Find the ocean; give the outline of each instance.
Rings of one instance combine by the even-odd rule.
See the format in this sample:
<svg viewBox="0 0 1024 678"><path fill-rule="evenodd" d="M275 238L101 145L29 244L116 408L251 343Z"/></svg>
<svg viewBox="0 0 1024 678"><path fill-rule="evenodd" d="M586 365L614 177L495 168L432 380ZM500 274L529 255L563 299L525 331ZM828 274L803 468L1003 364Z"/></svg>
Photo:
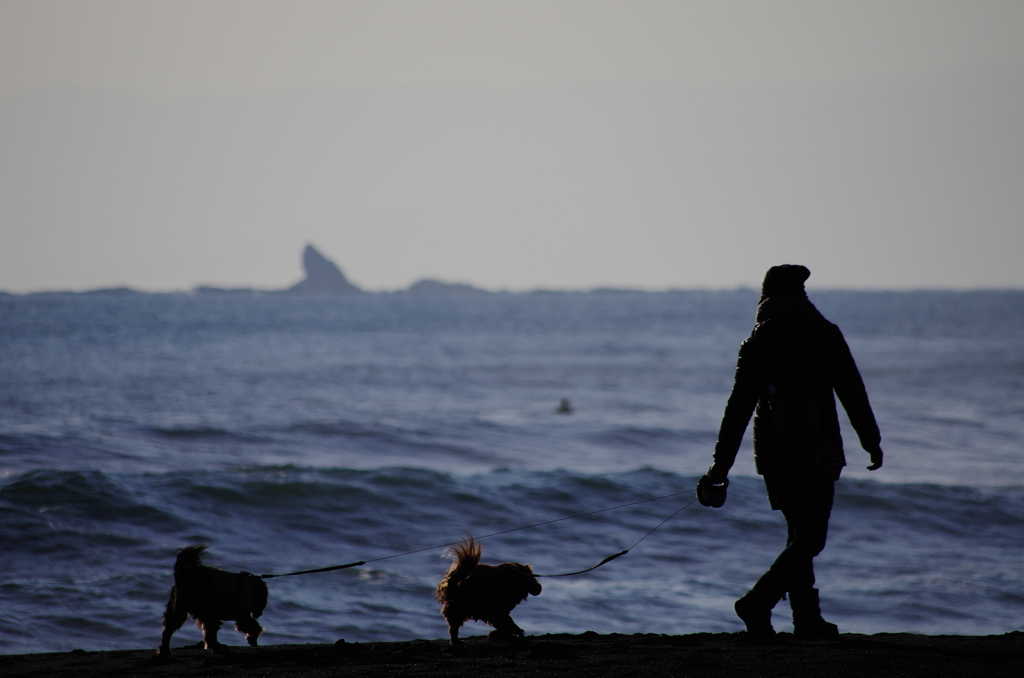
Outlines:
<svg viewBox="0 0 1024 678"><path fill-rule="evenodd" d="M630 553L584 575L542 579L545 590L512 613L527 633L681 633L741 631L731 605L772 562L786 540L783 517L770 509L752 462L748 430L723 509L692 504L695 482L708 466L732 380L738 346L753 325L756 291L546 292L438 297L391 294L309 299L279 295L95 294L0 295L0 654L157 647L176 548L208 541L208 564L273 575L364 560L363 567L271 579L262 644L445 638L447 630L432 592L449 563L442 547L470 535L484 538L484 562L526 561L541 575L578 571L626 548ZM838 486L828 545L816 562L824 615L848 633L1000 634L1024 627L1024 291L811 291L812 302L843 329L863 375L883 436L885 467L873 473L846 419L842 420L849 466ZM173 637L172 647L200 641L199 631L189 623ZM784 601L773 618L778 631L791 629ZM469 621L462 635L481 635L488 627ZM227 628L220 639L242 646L242 636ZM572 401L572 414L555 412L562 398Z"/></svg>

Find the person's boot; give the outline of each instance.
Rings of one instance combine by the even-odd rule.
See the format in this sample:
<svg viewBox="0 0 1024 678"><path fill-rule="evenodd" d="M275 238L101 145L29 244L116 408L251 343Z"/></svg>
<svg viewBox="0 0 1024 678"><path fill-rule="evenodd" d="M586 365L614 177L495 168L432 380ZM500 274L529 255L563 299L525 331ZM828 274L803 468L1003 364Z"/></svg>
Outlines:
<svg viewBox="0 0 1024 678"><path fill-rule="evenodd" d="M760 639L769 638L776 635L771 623L771 612L780 597L765 593L756 586L735 602L734 607L736 613L746 626L747 633L751 638Z"/></svg>
<svg viewBox="0 0 1024 678"><path fill-rule="evenodd" d="M821 615L818 590L813 588L788 592L793 615L794 635L801 639L824 639L837 637L839 633L837 625L824 620Z"/></svg>

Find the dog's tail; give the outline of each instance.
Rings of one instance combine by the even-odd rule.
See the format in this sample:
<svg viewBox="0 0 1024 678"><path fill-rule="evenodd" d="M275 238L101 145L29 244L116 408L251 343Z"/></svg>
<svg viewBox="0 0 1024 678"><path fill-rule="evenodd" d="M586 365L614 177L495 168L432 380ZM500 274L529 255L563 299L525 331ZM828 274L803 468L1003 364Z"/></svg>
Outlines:
<svg viewBox="0 0 1024 678"><path fill-rule="evenodd" d="M448 548L445 553L453 556L453 563L439 585L435 597L442 602L447 599L448 590L456 586L467 577L478 565L482 551L482 544L476 542L473 538L469 537L463 543Z"/></svg>
<svg viewBox="0 0 1024 678"><path fill-rule="evenodd" d="M174 570L175 574L202 566L202 555L210 545L208 544L194 544L178 550Z"/></svg>

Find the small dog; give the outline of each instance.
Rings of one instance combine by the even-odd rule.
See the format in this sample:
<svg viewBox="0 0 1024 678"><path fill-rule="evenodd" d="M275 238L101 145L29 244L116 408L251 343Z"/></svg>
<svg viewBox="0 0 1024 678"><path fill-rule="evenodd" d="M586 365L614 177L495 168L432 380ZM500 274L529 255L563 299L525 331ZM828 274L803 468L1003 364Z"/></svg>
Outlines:
<svg viewBox="0 0 1024 678"><path fill-rule="evenodd" d="M178 550L174 570L174 583L163 618L163 633L158 655L171 655L169 644L172 634L180 628L190 614L203 633L206 650L213 652L227 650L216 639L223 620L236 620L235 629L245 634L249 646L257 647L257 637L264 630L256 620L262 613L268 601L268 588L261 578L248 572L231 572L202 564L202 555L209 546L205 544L196 544Z"/></svg>
<svg viewBox="0 0 1024 678"><path fill-rule="evenodd" d="M470 538L463 543L446 551L454 557L454 561L437 588L435 597L442 605L441 612L448 624L451 645L463 644L458 637L459 630L466 620L483 621L496 629L489 634L492 638L522 637L525 633L510 617L511 610L531 595L540 595L542 588L529 565L509 562L495 566L478 563L483 547Z"/></svg>

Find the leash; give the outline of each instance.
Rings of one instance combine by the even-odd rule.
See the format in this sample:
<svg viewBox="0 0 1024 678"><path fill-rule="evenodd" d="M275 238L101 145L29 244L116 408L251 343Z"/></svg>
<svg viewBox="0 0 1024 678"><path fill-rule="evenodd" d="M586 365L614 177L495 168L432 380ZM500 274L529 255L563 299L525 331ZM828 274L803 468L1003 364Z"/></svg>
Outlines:
<svg viewBox="0 0 1024 678"><path fill-rule="evenodd" d="M461 540L431 546L371 559L344 564L280 574L263 574L259 575L262 579L309 574L344 569L361 566L373 562L377 562L452 546L459 544L465 540ZM694 492L693 490L687 490L657 497L631 502L593 511L563 517L483 535L478 539L484 539L564 521L660 500ZM608 557L593 567L577 572L549 575L535 575L547 577L570 576L591 571L627 553L673 517L696 501L694 499L665 519L628 549Z"/></svg>
<svg viewBox="0 0 1024 678"><path fill-rule="evenodd" d="M554 574L535 574L534 577L562 577L573 576L586 573L594 570L622 556L627 554L634 548L675 516L693 504L697 500L693 499L663 520L656 526L644 535L628 549L622 551L607 557L595 565L585 569L573 572Z"/></svg>
<svg viewBox="0 0 1024 678"><path fill-rule="evenodd" d="M367 561L359 561L351 563L321 568L299 571L281 574L262 574L258 576L263 579L268 579L277 577L301 575L349 568L364 565Z"/></svg>

